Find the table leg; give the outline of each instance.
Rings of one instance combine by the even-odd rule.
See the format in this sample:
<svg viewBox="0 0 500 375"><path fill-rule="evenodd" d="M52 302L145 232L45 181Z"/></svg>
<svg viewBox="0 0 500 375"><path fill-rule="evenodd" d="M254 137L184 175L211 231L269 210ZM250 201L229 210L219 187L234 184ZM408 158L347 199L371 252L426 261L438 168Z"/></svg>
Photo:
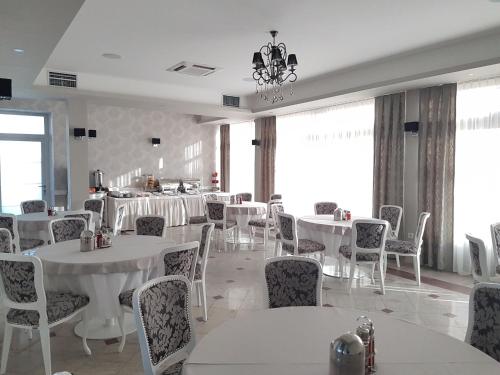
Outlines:
<svg viewBox="0 0 500 375"><path fill-rule="evenodd" d="M121 337L121 331L118 322L117 318L106 319L98 318L94 318L89 321L88 326L88 334L87 339L102 340ZM125 316L125 331L127 334L132 333L136 331L135 322L132 314L126 313ZM82 337L83 335L83 323L79 322L75 327L74 331L77 336Z"/></svg>

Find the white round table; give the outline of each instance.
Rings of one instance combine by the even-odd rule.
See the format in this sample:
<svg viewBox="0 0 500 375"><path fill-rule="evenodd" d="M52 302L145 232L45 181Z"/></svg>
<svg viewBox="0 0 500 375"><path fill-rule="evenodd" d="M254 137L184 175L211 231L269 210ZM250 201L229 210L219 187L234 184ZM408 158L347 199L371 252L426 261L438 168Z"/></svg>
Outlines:
<svg viewBox="0 0 500 375"><path fill-rule="evenodd" d="M242 202L242 204L227 204L226 207L227 211L226 212L228 220L236 220L239 230L248 228L248 221L255 219L259 219L265 216L267 211L267 204L260 202ZM245 239L240 238L237 240L241 243L247 243L251 241L245 238Z"/></svg>
<svg viewBox="0 0 500 375"><path fill-rule="evenodd" d="M324 375L329 373L329 347L331 342L345 332L352 331L357 327L356 318L361 315L360 311L332 308L304 307L295 307L260 311L228 321L210 332L198 343L184 364L183 375L220 375L229 374L248 375L252 374L269 375L316 375ZM401 375L442 374L465 375L500 374L500 364L490 357L470 345L446 335L378 313L370 313L369 317L374 321L375 329L377 375Z"/></svg>
<svg viewBox="0 0 500 375"><path fill-rule="evenodd" d="M90 252L80 252L80 241L76 240L61 242L48 246L26 251L25 253L38 256L42 261L44 272L44 281L46 290L53 291L70 291L74 293L87 295L90 299L88 310L90 318L88 338L95 339L104 339L122 336L114 319L121 313L118 297L121 292L138 287L147 281L160 275L162 269L160 255L161 251L176 244L174 240L151 236L124 235L113 238L113 245L109 248L98 249ZM130 316L126 322L126 332L132 332L136 329ZM75 326L75 331L79 336L82 332L81 324Z"/></svg>

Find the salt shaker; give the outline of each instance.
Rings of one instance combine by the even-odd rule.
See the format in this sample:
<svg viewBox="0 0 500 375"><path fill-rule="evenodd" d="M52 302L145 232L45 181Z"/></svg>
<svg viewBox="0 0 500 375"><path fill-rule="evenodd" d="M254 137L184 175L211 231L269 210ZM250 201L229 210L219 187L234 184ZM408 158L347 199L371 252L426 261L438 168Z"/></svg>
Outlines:
<svg viewBox="0 0 500 375"><path fill-rule="evenodd" d="M330 354L329 375L365 375L365 349L362 341L358 335L348 332L337 338L330 346Z"/></svg>
<svg viewBox="0 0 500 375"><path fill-rule="evenodd" d="M374 328L373 321L366 316L361 316L356 319L362 324L357 328L360 329L362 328L368 330L368 352L366 352L366 374L370 374L375 372L375 343Z"/></svg>

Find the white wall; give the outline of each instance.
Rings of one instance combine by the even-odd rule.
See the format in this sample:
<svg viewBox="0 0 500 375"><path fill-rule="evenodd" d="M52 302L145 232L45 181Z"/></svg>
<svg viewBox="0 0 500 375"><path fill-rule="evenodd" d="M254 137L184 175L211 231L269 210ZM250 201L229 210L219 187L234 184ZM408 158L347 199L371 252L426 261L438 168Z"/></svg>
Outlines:
<svg viewBox="0 0 500 375"><path fill-rule="evenodd" d="M88 168L90 172L97 169L104 171L104 182L107 187L124 187L134 184L134 178L146 174L152 174L156 177L176 178L189 177L200 178L204 184L209 184L209 176L215 169L215 138L218 127L207 125L197 125L193 116L178 114L161 110L157 110L119 106L87 104L88 120L87 129L97 129L97 139L88 141ZM157 148L152 146L151 137L161 138L161 144Z"/></svg>

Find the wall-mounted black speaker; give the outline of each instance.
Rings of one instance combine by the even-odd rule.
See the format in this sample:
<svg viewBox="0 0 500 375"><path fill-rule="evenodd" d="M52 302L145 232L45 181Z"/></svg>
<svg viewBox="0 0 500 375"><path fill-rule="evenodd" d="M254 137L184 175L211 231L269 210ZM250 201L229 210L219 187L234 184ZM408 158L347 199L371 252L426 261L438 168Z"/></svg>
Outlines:
<svg viewBox="0 0 500 375"><path fill-rule="evenodd" d="M77 138L81 138L86 136L86 129L84 128L74 128L73 133L74 137Z"/></svg>
<svg viewBox="0 0 500 375"><path fill-rule="evenodd" d="M88 132L88 137L91 138L96 138L97 136L97 131L94 129L89 129Z"/></svg>
<svg viewBox="0 0 500 375"><path fill-rule="evenodd" d="M160 144L160 138L152 138L152 145L156 147L157 146Z"/></svg>
<svg viewBox="0 0 500 375"><path fill-rule="evenodd" d="M404 130L405 132L418 133L419 127L419 122L415 121L411 122L406 122L404 125Z"/></svg>
<svg viewBox="0 0 500 375"><path fill-rule="evenodd" d="M254 139L252 141L252 145L255 146L260 146L260 140Z"/></svg>
<svg viewBox="0 0 500 375"><path fill-rule="evenodd" d="M0 100L10 100L12 97L12 83L11 79L1 78L0 79Z"/></svg>

